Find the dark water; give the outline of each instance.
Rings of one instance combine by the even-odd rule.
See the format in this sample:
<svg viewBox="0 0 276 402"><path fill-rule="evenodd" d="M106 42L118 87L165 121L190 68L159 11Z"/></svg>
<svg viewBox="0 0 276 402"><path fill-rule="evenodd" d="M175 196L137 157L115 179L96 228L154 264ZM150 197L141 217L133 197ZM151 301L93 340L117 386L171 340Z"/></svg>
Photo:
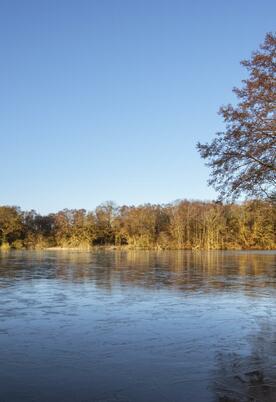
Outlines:
<svg viewBox="0 0 276 402"><path fill-rule="evenodd" d="M0 402L20 401L145 402L271 401L276 402L276 252L270 252L108 252L88 253L50 251L52 252L16 252L0 254Z"/></svg>

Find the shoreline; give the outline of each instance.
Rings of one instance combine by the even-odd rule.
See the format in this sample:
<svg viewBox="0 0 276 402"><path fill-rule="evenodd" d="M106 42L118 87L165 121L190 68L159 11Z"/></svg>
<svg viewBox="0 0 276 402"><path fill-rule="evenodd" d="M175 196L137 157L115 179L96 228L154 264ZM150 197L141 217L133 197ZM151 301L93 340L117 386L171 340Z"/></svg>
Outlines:
<svg viewBox="0 0 276 402"><path fill-rule="evenodd" d="M239 247L225 248L187 248L183 247L175 248L150 247L146 248L129 246L128 245L122 246L118 246L112 245L108 246L104 245L102 246L80 247L63 247L59 246L40 248L25 248L17 249L12 247L6 248L0 248L0 252L19 251L69 251L82 252L105 251L191 251L195 252L226 251L276 251L276 248L243 248Z"/></svg>

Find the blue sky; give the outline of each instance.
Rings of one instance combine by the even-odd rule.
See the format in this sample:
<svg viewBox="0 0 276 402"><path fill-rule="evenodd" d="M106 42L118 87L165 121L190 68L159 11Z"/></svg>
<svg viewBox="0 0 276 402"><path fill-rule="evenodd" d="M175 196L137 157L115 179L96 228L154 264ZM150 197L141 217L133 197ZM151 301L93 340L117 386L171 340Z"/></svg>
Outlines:
<svg viewBox="0 0 276 402"><path fill-rule="evenodd" d="M182 198L195 199L215 199L216 193L207 186L208 171L195 148L197 141L209 141L217 131L224 127L217 113L219 105L235 101L231 89L247 76L239 62L258 47L267 32L275 29L276 1L204 1L164 0L0 0L0 47L1 51L0 76L0 154L2 166L0 204L20 205L24 210L33 208L43 213L66 208L81 208L92 209L103 201L112 200L119 204L164 203Z"/></svg>

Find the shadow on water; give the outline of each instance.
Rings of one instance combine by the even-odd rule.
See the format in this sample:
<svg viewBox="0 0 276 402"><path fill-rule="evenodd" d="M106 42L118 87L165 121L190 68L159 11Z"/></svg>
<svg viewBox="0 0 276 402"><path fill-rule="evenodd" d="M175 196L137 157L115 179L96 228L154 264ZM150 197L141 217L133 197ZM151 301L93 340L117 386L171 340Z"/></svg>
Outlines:
<svg viewBox="0 0 276 402"><path fill-rule="evenodd" d="M217 366L214 376L214 382L212 387L217 397L217 402L272 402L276 401L276 324L269 319L266 320L260 319L258 323L259 329L250 335L248 340L250 349L248 354L226 353L222 352L217 354L216 360Z"/></svg>

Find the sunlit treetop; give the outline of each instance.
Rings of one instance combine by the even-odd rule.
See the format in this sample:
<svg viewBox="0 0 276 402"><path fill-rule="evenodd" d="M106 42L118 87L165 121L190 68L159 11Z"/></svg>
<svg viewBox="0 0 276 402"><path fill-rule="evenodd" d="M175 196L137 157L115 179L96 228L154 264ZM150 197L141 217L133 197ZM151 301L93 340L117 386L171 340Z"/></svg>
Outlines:
<svg viewBox="0 0 276 402"><path fill-rule="evenodd" d="M249 60L244 60L240 63L248 70L249 78L242 81L242 88L233 88L238 100L236 106L230 105L220 107L219 114L223 117L226 127L225 131L217 133L211 143L203 144L199 143L197 146L202 157L207 160L207 164L211 169L209 184L213 186L219 193L221 198L237 198L242 194L255 197L275 197L276 171L275 159L276 155L276 34L268 33L258 51L254 52Z"/></svg>

